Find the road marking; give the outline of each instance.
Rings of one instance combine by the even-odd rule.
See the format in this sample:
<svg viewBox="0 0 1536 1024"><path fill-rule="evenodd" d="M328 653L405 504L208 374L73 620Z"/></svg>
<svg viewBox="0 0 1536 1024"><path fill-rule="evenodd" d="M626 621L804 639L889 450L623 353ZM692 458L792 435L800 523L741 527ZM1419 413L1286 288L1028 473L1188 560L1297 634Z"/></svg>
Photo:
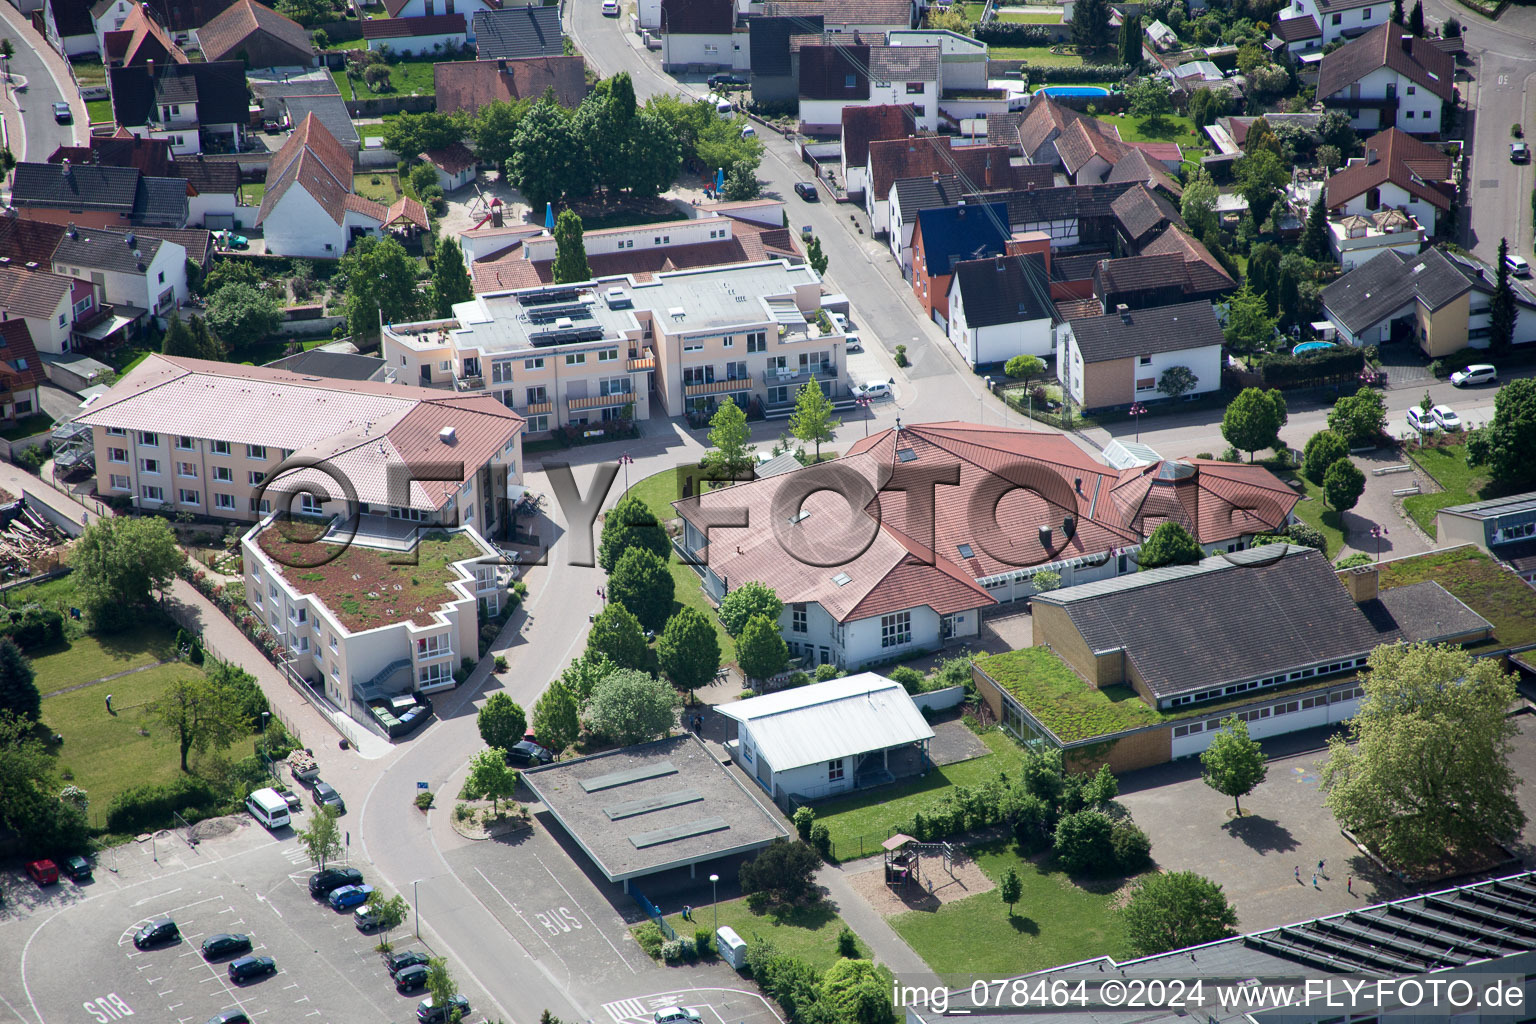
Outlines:
<svg viewBox="0 0 1536 1024"><path fill-rule="evenodd" d="M182 890L182 886L157 895L139 900L132 905L136 907L155 900L160 899Z"/></svg>
<svg viewBox="0 0 1536 1024"><path fill-rule="evenodd" d="M635 998L611 1002L604 1004L603 1008L612 1018L616 1024L624 1024L630 1018L640 1018L646 1016L646 1008L642 1000Z"/></svg>
<svg viewBox="0 0 1536 1024"><path fill-rule="evenodd" d="M545 864L535 852L534 857L561 889L571 900L610 946L623 963L634 973L638 973L636 969L623 954L619 951L617 947L574 896Z"/></svg>

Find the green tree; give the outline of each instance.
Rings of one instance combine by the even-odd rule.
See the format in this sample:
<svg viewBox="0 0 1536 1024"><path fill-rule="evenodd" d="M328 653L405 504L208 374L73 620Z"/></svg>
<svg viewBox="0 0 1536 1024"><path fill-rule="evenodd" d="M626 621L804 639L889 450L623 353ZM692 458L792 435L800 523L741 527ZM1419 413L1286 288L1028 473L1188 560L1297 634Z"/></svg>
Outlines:
<svg viewBox="0 0 1536 1024"><path fill-rule="evenodd" d="M1044 373L1046 364L1037 356L1029 354L1020 354L1008 359L1004 366L1004 372L1011 379L1021 379L1027 384L1032 377Z"/></svg>
<svg viewBox="0 0 1536 1024"><path fill-rule="evenodd" d="M152 717L174 733L179 746L181 771L188 771L188 755L192 751L202 754L212 748L224 748L234 742L248 726L231 692L227 688L214 686L203 676L175 680L158 696L148 703L147 709Z"/></svg>
<svg viewBox="0 0 1536 1024"><path fill-rule="evenodd" d="M1501 238L1496 263L1496 283L1490 306L1490 344L1493 351L1501 353L1512 347L1518 312L1507 259L1509 248L1507 238Z"/></svg>
<svg viewBox="0 0 1536 1024"><path fill-rule="evenodd" d="M331 20L334 16L328 0L277 0L275 8L278 12L306 27L310 27L321 22Z"/></svg>
<svg viewBox="0 0 1536 1024"><path fill-rule="evenodd" d="M640 622L625 606L615 600L609 603L594 619L588 635L587 651L607 659L617 668L643 669L647 667L649 652Z"/></svg>
<svg viewBox="0 0 1536 1024"><path fill-rule="evenodd" d="M1330 429L1324 429L1314 434L1307 442L1303 451L1303 472L1310 481L1321 486L1327 469L1335 462L1348 456L1348 445L1343 436Z"/></svg>
<svg viewBox="0 0 1536 1024"><path fill-rule="evenodd" d="M657 652L661 669L677 688L691 694L696 689L710 682L719 670L721 655L719 641L713 626L701 611L685 605L668 621L657 642Z"/></svg>
<svg viewBox="0 0 1536 1024"><path fill-rule="evenodd" d="M806 245L807 262L819 277L825 275L829 261L824 252L818 237L813 235Z"/></svg>
<svg viewBox="0 0 1536 1024"><path fill-rule="evenodd" d="M569 689L576 699L579 707L584 708L588 706L597 683L618 668L604 657L594 652L585 652L577 658L561 673L559 682Z"/></svg>
<svg viewBox="0 0 1536 1024"><path fill-rule="evenodd" d="M194 317L189 321L182 321L174 310L170 315L161 350L164 355L213 360L222 360L225 354L222 346L210 335L202 318Z"/></svg>
<svg viewBox="0 0 1536 1024"><path fill-rule="evenodd" d="M1147 956L1218 940L1235 934L1237 915L1226 899L1221 886L1193 872L1154 873L1141 880L1126 907L1125 916L1132 945L1138 955Z"/></svg>
<svg viewBox="0 0 1536 1024"><path fill-rule="evenodd" d="M814 878L822 863L810 846L797 840L778 838L765 847L753 858L740 865L738 881L744 895L763 893L770 902L791 906L812 901L817 893Z"/></svg>
<svg viewBox="0 0 1536 1024"><path fill-rule="evenodd" d="M1262 350L1272 343L1276 328L1276 319L1270 315L1266 298L1253 287L1246 279L1241 288L1228 301L1227 323L1224 329L1224 335L1229 346L1235 351L1242 353L1250 353Z"/></svg>
<svg viewBox="0 0 1536 1024"><path fill-rule="evenodd" d="M210 327L237 353L248 347L264 340L277 330L283 319L282 308L276 296L242 283L233 283L222 286L208 298L206 318Z"/></svg>
<svg viewBox="0 0 1536 1024"><path fill-rule="evenodd" d="M1154 130L1165 123L1165 118L1173 109L1171 93L1166 79L1155 75L1147 75L1139 78L1128 90L1129 108L1132 115L1143 119L1144 127Z"/></svg>
<svg viewBox="0 0 1536 1024"><path fill-rule="evenodd" d="M665 735L675 726L679 699L676 690L669 684L647 673L631 669L617 669L600 681L594 689L588 714L590 727L597 733L622 746L651 741Z"/></svg>
<svg viewBox="0 0 1536 1024"><path fill-rule="evenodd" d="M1250 212L1256 225L1264 225L1289 179L1289 172L1276 153L1268 149L1250 149L1247 155L1236 161L1234 170L1239 192L1248 204ZM1253 131L1251 127L1247 142L1253 140Z"/></svg>
<svg viewBox="0 0 1536 1024"><path fill-rule="evenodd" d="M0 636L0 713L9 713L28 721L36 721L40 716L41 706L39 692L35 684L35 672L32 664L10 636Z"/></svg>
<svg viewBox="0 0 1536 1024"><path fill-rule="evenodd" d="M1317 261L1324 261L1330 258L1330 246L1326 215L1325 198L1320 194L1312 206L1301 239L1301 251L1307 258Z"/></svg>
<svg viewBox="0 0 1536 1024"><path fill-rule="evenodd" d="M557 103L550 94L536 102L520 121L512 139L512 152L508 168L513 185L521 192L535 211L565 196L575 198L591 194L592 173L585 145L573 127L569 113Z"/></svg>
<svg viewBox="0 0 1536 1024"><path fill-rule="evenodd" d="M185 559L168 522L158 517L95 518L88 524L69 556L76 596L93 617L120 624L130 620L135 612L149 604L153 594L166 588Z"/></svg>
<svg viewBox="0 0 1536 1024"><path fill-rule="evenodd" d="M1000 897L1007 906L1009 917L1013 917L1013 907L1022 896L1022 882L1016 870L1010 865L1005 871L999 883Z"/></svg>
<svg viewBox="0 0 1536 1024"><path fill-rule="evenodd" d="M1267 777L1267 759L1258 742L1250 739L1246 721L1230 715L1221 722L1221 728L1201 755L1202 775L1207 786L1220 793L1233 798L1236 815L1241 815L1240 798L1250 792Z"/></svg>
<svg viewBox="0 0 1536 1024"><path fill-rule="evenodd" d="M641 112L633 120L625 143L624 184L632 196L643 199L653 198L671 187L682 166L681 148L669 124L663 118L648 112ZM747 166L731 164L733 176L740 169L755 183L755 164Z"/></svg>
<svg viewBox="0 0 1536 1024"><path fill-rule="evenodd" d="M435 111L419 113L401 113L385 121L383 132L383 146L396 154L401 161L410 163L426 152L443 149L463 140L471 129L467 116L457 116ZM429 167L432 172L431 184L437 181L435 170Z"/></svg>
<svg viewBox="0 0 1536 1024"><path fill-rule="evenodd" d="M1192 391L1199 383L1199 379L1188 367L1180 365L1170 367L1162 373L1158 381L1157 390L1168 397L1176 399L1188 392Z"/></svg>
<svg viewBox="0 0 1536 1024"><path fill-rule="evenodd" d="M626 161L630 155L626 151L636 114L632 82L626 72L600 82L583 100L571 120L572 129L585 146L595 183L610 192L617 192L626 187Z"/></svg>
<svg viewBox="0 0 1536 1024"><path fill-rule="evenodd" d="M749 680L767 680L785 669L789 658L787 646L781 634L776 620L771 620L762 615L754 615L746 623L737 639L737 660L744 674Z"/></svg>
<svg viewBox="0 0 1536 1024"><path fill-rule="evenodd" d="M1274 317L1278 307L1280 266L1282 254L1278 246L1271 242L1261 242L1250 247L1247 283L1253 292L1265 298L1267 315Z"/></svg>
<svg viewBox="0 0 1536 1024"><path fill-rule="evenodd" d="M585 254L583 222L579 215L569 209L559 212L553 233L556 244L556 254L551 271L555 284L589 281L593 276Z"/></svg>
<svg viewBox="0 0 1536 1024"><path fill-rule="evenodd" d="M1422 0L1416 0L1410 12L1408 24L1409 31L1416 37L1423 38L1425 34L1425 21Z"/></svg>
<svg viewBox="0 0 1536 1024"><path fill-rule="evenodd" d="M1207 174L1203 173L1185 185L1181 201L1181 213L1192 232L1199 238L1216 230L1218 223L1215 207L1219 196L1219 191Z"/></svg>
<svg viewBox="0 0 1536 1024"><path fill-rule="evenodd" d="M433 1006L452 1007L454 999L458 994L457 984L450 972L446 960L440 957L429 958L426 982L426 988ZM459 1015L455 1012L451 1019L456 1021Z"/></svg>
<svg viewBox="0 0 1536 1024"><path fill-rule="evenodd" d="M932 31L951 31L961 35L973 35L973 25L961 9L930 7L926 13L926 25Z"/></svg>
<svg viewBox="0 0 1536 1024"><path fill-rule="evenodd" d="M509 750L524 738L526 730L526 717L523 709L503 690L490 695L477 714L477 727L482 740L490 747Z"/></svg>
<svg viewBox="0 0 1536 1024"><path fill-rule="evenodd" d="M1406 21L1404 9L1404 0L1393 0L1391 17L1390 20L1392 24L1401 25L1405 25Z"/></svg>
<svg viewBox="0 0 1536 1024"><path fill-rule="evenodd" d="M349 333L358 338L373 338L380 332L380 323L389 324L408 321L420 309L421 297L417 289L417 264L394 237L365 237L356 241L339 261L338 276L342 278L346 294L345 313Z"/></svg>
<svg viewBox="0 0 1536 1024"><path fill-rule="evenodd" d="M1326 469L1323 484L1323 493L1326 503L1337 512L1342 513L1356 506L1365 486L1365 478L1363 472L1346 456L1335 461Z"/></svg>
<svg viewBox="0 0 1536 1024"><path fill-rule="evenodd" d="M533 104L527 99L512 102L497 100L482 104L476 111L469 131L478 159L505 173L507 165L513 154L513 138L522 119Z"/></svg>
<svg viewBox="0 0 1536 1024"><path fill-rule="evenodd" d="M490 747L480 751L470 759L469 769L464 788L475 799L491 798L493 802L493 812L499 812L499 800L505 798L510 799L515 792L518 779L516 771L507 765L507 748Z"/></svg>
<svg viewBox="0 0 1536 1024"><path fill-rule="evenodd" d="M632 548L647 550L663 559L669 556L671 549L670 542L648 505L636 495L630 493L623 496L605 516L599 544L598 561L605 572L611 573L624 552Z"/></svg>
<svg viewBox="0 0 1536 1024"><path fill-rule="evenodd" d="M1279 446L1279 432L1288 420L1284 395L1277 389L1263 390L1252 386L1242 391L1228 406L1223 417L1221 428L1223 438L1236 449L1249 452L1251 462L1255 451Z"/></svg>
<svg viewBox="0 0 1536 1024"><path fill-rule="evenodd" d="M1386 430L1386 413L1384 401L1380 393L1368 387L1360 387L1355 394L1337 399L1327 418L1328 428L1343 437L1350 449L1373 444Z"/></svg>
<svg viewBox="0 0 1536 1024"><path fill-rule="evenodd" d="M363 80L369 90L376 93L386 92L392 90L392 72L388 65L375 63L364 66L362 75Z"/></svg>
<svg viewBox="0 0 1536 1024"><path fill-rule="evenodd" d="M296 829L295 834L303 850L318 870L325 871L326 863L343 853L342 835L338 826L336 809L332 805L320 804L313 810L308 829Z"/></svg>
<svg viewBox="0 0 1536 1024"><path fill-rule="evenodd" d="M1116 865L1111 840L1114 826L1111 818L1100 810L1085 809L1063 815L1057 823L1054 835L1053 851L1060 862L1069 872L1095 874L1110 870Z"/></svg>
<svg viewBox="0 0 1536 1024"><path fill-rule="evenodd" d="M1347 114L1339 110L1330 110L1320 116L1317 128L1317 133L1324 144L1334 146L1344 158L1350 156L1358 144L1358 136Z"/></svg>
<svg viewBox="0 0 1536 1024"><path fill-rule="evenodd" d="M722 400L710 420L711 429L707 437L713 449L705 454L702 464L714 479L732 480L749 476L755 461L754 451L750 445L751 433L746 421L745 413L728 394Z"/></svg>
<svg viewBox="0 0 1536 1024"><path fill-rule="evenodd" d="M1141 16L1137 14L1122 15L1122 23L1119 30L1117 47L1119 63L1129 66L1138 66L1142 59L1142 33Z"/></svg>
<svg viewBox="0 0 1536 1024"><path fill-rule="evenodd" d="M748 581L739 585L721 600L718 610L718 615L727 633L733 637L738 637L750 619L757 616L763 616L776 624L783 609L783 603L772 589L759 582Z"/></svg>
<svg viewBox="0 0 1536 1024"><path fill-rule="evenodd" d="M561 679L555 679L535 703L532 714L532 726L538 743L557 755L561 753L575 742L579 734L579 705L575 694Z"/></svg>
<svg viewBox="0 0 1536 1024"><path fill-rule="evenodd" d="M1469 433L1467 442L1468 460L1471 465L1486 467L1494 484L1506 491L1528 489L1536 480L1536 462L1531 453L1536 450L1536 381L1524 378L1509 381L1496 393L1494 400L1494 415L1487 425Z"/></svg>
<svg viewBox="0 0 1536 1024"><path fill-rule="evenodd" d="M1388 863L1410 869L1442 860L1448 852L1476 850L1492 842L1516 842L1526 821L1515 794L1520 783L1508 761L1517 727L1505 713L1516 697L1515 680L1493 659L1475 658L1455 645L1393 644L1378 646L1370 656L1360 708L1347 724L1347 735L1334 735L1321 776L1328 806L1342 826L1367 838Z"/></svg>
<svg viewBox="0 0 1536 1024"><path fill-rule="evenodd" d="M1250 126L1243 143L1243 152L1250 155L1257 152L1268 151L1278 158L1281 154L1281 141L1267 118L1260 115ZM1260 52L1258 63L1264 63Z"/></svg>
<svg viewBox="0 0 1536 1024"><path fill-rule="evenodd" d="M756 175L755 170L743 164L735 164L727 174L724 184L724 197L726 201L733 202L749 201L760 197L763 184Z"/></svg>
<svg viewBox="0 0 1536 1024"><path fill-rule="evenodd" d="M665 561L650 551L637 548L624 552L608 579L608 599L630 609L645 630L658 631L663 628L672 611L675 583Z"/></svg>
<svg viewBox="0 0 1536 1024"><path fill-rule="evenodd" d="M829 1018L842 1024L894 1024L895 1018L890 984L871 960L841 958L827 970L821 981L817 1008L825 1010Z"/></svg>
<svg viewBox="0 0 1536 1024"><path fill-rule="evenodd" d="M386 898L381 889L376 888L368 896L366 904L371 910L377 930L381 933L381 946L388 948L388 934L400 926L405 920L409 912L409 905L402 895L396 894Z"/></svg>
<svg viewBox="0 0 1536 1024"><path fill-rule="evenodd" d="M1173 520L1166 520L1155 527L1134 557L1141 571L1168 565L1194 564L1203 557L1203 551L1198 542L1181 524Z"/></svg>
<svg viewBox="0 0 1536 1024"><path fill-rule="evenodd" d="M815 443L816 461L820 461L820 443L832 440L841 422L832 417L833 408L830 400L817 381L811 381L802 385L797 393L795 412L790 416L790 433L798 440Z"/></svg>
<svg viewBox="0 0 1536 1024"><path fill-rule="evenodd" d="M464 263L462 250L459 244L452 236L438 240L432 262L433 266L432 297L435 315L442 319L451 316L453 304L468 301L473 298L472 285Z"/></svg>
<svg viewBox="0 0 1536 1024"><path fill-rule="evenodd" d="M1217 118L1228 115L1232 103L1225 92L1217 92L1208 88L1195 89L1187 101L1188 113L1197 128L1203 128L1215 122Z"/></svg>
<svg viewBox="0 0 1536 1024"><path fill-rule="evenodd" d="M1072 41L1079 47L1095 49L1106 44L1109 37L1110 8L1107 0L1079 0L1078 5L1074 6L1072 25Z"/></svg>

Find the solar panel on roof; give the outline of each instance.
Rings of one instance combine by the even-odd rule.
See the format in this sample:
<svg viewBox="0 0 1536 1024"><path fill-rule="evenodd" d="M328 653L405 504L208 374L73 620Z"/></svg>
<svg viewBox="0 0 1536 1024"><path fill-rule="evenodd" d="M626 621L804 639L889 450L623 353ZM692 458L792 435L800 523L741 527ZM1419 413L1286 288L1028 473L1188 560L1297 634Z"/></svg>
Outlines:
<svg viewBox="0 0 1536 1024"><path fill-rule="evenodd" d="M677 773L677 768L669 761L602 775L580 781L581 786L585 792L591 793L619 786Z"/></svg>
<svg viewBox="0 0 1536 1024"><path fill-rule="evenodd" d="M638 850L695 836L728 829L730 824L720 817L711 817L692 822L631 835L627 838Z"/></svg>
<svg viewBox="0 0 1536 1024"><path fill-rule="evenodd" d="M691 789L684 789L651 797L628 801L605 808L604 812L612 821L699 801L703 799L701 794Z"/></svg>

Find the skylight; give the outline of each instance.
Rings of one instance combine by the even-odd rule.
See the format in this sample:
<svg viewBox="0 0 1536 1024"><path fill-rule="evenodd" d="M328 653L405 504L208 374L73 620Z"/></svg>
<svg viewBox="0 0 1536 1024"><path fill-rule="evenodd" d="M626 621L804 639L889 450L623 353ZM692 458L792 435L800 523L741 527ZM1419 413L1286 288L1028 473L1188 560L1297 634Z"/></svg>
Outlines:
<svg viewBox="0 0 1536 1024"><path fill-rule="evenodd" d="M974 557L974 553L972 547L966 543L962 543L958 545L958 550L961 557L965 559L969 559Z"/></svg>
<svg viewBox="0 0 1536 1024"><path fill-rule="evenodd" d="M851 577L847 572L842 572L832 577L832 582L841 587L851 582Z"/></svg>
<svg viewBox="0 0 1536 1024"><path fill-rule="evenodd" d="M897 457L900 462L910 462L917 460L917 455L914 449L908 448L904 448L897 451Z"/></svg>

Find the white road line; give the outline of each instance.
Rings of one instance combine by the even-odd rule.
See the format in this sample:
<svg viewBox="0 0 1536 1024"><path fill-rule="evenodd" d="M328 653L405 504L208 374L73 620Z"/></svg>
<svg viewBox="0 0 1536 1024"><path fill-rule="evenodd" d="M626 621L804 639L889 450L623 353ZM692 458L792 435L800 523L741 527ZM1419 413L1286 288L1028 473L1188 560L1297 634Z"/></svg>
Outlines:
<svg viewBox="0 0 1536 1024"><path fill-rule="evenodd" d="M183 891L181 886L157 895L139 900L131 905L139 906L152 901L163 898L179 891Z"/></svg>
<svg viewBox="0 0 1536 1024"><path fill-rule="evenodd" d="M613 950L623 963L634 973L639 972L622 953L591 916L584 907L545 864L535 852L534 857L562 890L567 895Z"/></svg>
<svg viewBox="0 0 1536 1024"><path fill-rule="evenodd" d="M640 1018L647 1015L644 1003L639 999L626 999L604 1004L603 1008L612 1017L616 1024L626 1024L629 1018Z"/></svg>
<svg viewBox="0 0 1536 1024"><path fill-rule="evenodd" d="M23 1024L28 1024L25 1020L12 1004L0 993L0 1003L4 1003L5 1006L15 1018Z"/></svg>

